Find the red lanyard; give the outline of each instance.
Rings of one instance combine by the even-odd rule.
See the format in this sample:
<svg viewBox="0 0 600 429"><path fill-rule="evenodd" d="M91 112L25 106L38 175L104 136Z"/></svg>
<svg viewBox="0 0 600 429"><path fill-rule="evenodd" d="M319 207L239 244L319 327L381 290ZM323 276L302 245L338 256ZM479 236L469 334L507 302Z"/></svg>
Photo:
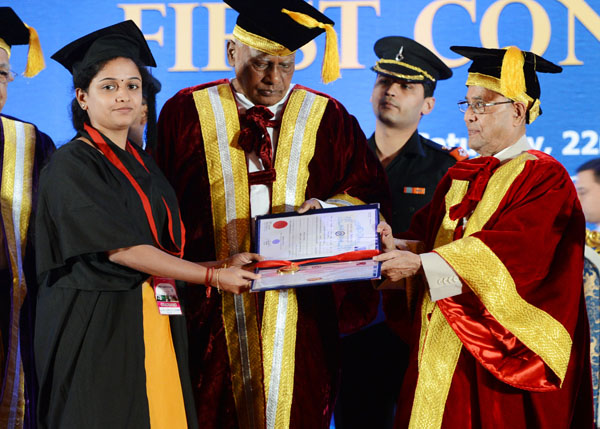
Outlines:
<svg viewBox="0 0 600 429"><path fill-rule="evenodd" d="M168 227L171 240L177 251L171 251L163 247L159 241L155 221L153 217L150 201L138 183L124 165L97 130L87 124L84 124L84 129L90 136L97 147L115 167L125 175L138 194L142 203L153 237L159 248L166 252L181 258L183 257L183 251L185 243L185 231L183 223L179 214L180 229L181 231L181 247L177 246L173 232L173 225L171 212L163 196L162 199L167 211L168 221ZM138 152L127 142L126 146L126 150L135 157L138 162L143 166L145 170L149 172Z"/></svg>

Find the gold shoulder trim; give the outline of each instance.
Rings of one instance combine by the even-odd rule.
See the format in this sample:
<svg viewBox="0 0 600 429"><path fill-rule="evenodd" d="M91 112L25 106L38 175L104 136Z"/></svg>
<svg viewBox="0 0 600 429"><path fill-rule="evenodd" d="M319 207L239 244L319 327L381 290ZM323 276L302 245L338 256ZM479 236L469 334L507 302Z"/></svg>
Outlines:
<svg viewBox="0 0 600 429"><path fill-rule="evenodd" d="M467 237L451 243L436 250L453 268L478 297L492 316L531 350L542 358L563 383L570 357L572 340L564 326L546 312L530 304L521 297L508 270L492 250L476 237ZM476 266L472 261L479 261Z"/></svg>
<svg viewBox="0 0 600 429"><path fill-rule="evenodd" d="M494 172L487 185L484 195L471 216L468 221L464 236L468 236L483 229L485 225L496 211L500 203L515 180L522 172L527 161L538 159L534 155L524 152L500 167Z"/></svg>

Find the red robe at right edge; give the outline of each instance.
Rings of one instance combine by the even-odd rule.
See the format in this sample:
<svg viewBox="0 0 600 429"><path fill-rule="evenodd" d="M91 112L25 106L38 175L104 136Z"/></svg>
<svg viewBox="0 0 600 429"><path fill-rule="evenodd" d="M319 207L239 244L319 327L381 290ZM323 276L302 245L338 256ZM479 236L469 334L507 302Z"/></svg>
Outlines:
<svg viewBox="0 0 600 429"><path fill-rule="evenodd" d="M432 303L428 287L440 287L431 284L420 292L413 324L411 358L399 400L395 428L593 428L593 411L589 351L589 331L582 285L585 221L572 181L563 167L549 155L535 150L525 150L506 160L482 157L457 163L442 180L430 205L417 213L405 238L423 240L428 252L435 252L453 269L462 283L463 293ZM466 221L455 215L479 192L480 200L467 209ZM483 181L473 172L486 169L489 174Z"/></svg>

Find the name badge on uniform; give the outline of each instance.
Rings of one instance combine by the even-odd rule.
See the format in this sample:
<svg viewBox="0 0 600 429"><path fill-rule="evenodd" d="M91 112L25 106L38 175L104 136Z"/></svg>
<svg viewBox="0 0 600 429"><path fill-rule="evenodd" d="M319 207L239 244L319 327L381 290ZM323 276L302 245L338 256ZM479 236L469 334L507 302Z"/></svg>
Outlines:
<svg viewBox="0 0 600 429"><path fill-rule="evenodd" d="M153 285L155 297L159 312L162 315L183 315L178 297L174 279L170 278L153 277Z"/></svg>
<svg viewBox="0 0 600 429"><path fill-rule="evenodd" d="M424 195L426 192L426 188L420 187L404 187L404 193L407 194L411 194Z"/></svg>

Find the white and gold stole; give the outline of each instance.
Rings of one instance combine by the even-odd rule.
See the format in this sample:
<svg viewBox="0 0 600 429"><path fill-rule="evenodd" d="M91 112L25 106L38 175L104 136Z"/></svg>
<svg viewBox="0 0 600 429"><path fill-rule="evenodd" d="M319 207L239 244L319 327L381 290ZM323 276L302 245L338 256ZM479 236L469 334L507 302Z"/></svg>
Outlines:
<svg viewBox="0 0 600 429"><path fill-rule="evenodd" d="M25 255L32 203L32 174L35 150L36 133L34 125L1 117L1 124L4 136L3 147L2 173L0 190L2 227L6 241L12 277L11 310L8 334L8 349L3 367L4 377L1 388L3 393L0 399L0 427L22 427L24 418L25 404L24 392L25 384L20 348L20 333L19 324L21 307L27 292L27 288L23 264Z"/></svg>

